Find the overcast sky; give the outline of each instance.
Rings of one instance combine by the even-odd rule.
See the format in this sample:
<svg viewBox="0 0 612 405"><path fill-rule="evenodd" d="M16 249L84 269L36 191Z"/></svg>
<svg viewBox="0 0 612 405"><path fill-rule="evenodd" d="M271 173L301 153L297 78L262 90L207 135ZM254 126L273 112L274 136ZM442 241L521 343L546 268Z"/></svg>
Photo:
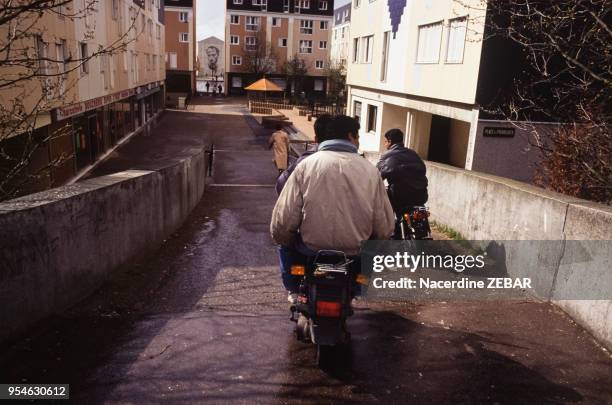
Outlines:
<svg viewBox="0 0 612 405"><path fill-rule="evenodd" d="M224 20L225 0L197 0L197 15L196 22L197 26L196 31L198 41L210 36L215 36L221 39L224 37ZM336 8L350 2L352 0L335 0L335 6Z"/></svg>

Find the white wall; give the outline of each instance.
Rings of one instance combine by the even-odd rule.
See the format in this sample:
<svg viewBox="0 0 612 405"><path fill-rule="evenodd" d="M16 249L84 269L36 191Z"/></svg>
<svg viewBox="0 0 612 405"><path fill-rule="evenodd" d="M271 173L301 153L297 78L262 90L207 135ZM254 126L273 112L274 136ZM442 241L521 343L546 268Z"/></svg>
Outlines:
<svg viewBox="0 0 612 405"><path fill-rule="evenodd" d="M383 33L392 30L387 1L371 1L361 1L361 6L353 10L351 25L351 35L347 83L353 85L443 100L472 104L474 103L480 60L482 31L484 12L479 0L468 0L465 2L475 7L468 10L457 1L445 0L412 1L407 4L395 39L391 39L388 64L389 68L386 82L381 82L380 77L382 57ZM439 62L434 64L415 64L418 38L418 26L444 20ZM445 63L449 19L467 15L469 13L468 34L465 46L463 63L453 64ZM374 55L372 63L352 63L354 38L374 34Z"/></svg>

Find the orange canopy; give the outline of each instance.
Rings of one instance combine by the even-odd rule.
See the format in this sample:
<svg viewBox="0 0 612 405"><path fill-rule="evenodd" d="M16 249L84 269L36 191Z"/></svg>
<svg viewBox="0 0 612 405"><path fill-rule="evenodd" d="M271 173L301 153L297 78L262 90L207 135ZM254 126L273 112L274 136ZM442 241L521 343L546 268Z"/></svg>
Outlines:
<svg viewBox="0 0 612 405"><path fill-rule="evenodd" d="M271 81L265 78L259 80L246 87L245 86L245 90L254 91L263 91L265 92L270 91L277 92L284 91L278 85Z"/></svg>

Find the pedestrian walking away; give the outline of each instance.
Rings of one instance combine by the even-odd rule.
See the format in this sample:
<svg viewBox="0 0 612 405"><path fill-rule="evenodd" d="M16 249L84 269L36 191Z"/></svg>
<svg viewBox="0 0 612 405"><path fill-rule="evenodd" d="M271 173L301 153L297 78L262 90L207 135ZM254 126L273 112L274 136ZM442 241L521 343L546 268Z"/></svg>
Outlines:
<svg viewBox="0 0 612 405"><path fill-rule="evenodd" d="M279 172L279 176L288 166L288 160L289 138L286 132L282 130L282 126L280 123L275 126L276 131L272 134L268 142L269 148L273 149L274 156L273 160Z"/></svg>

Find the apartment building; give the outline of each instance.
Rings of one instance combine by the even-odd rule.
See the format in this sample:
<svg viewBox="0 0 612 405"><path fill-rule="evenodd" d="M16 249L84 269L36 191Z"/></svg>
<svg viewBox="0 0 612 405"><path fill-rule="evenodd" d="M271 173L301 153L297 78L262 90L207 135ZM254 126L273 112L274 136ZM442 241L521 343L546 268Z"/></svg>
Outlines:
<svg viewBox="0 0 612 405"><path fill-rule="evenodd" d="M33 152L23 176L37 176L22 187L21 194L64 184L85 172L127 135L147 129L163 107L165 70L163 62L164 48L163 6L159 0L116 0L100 2L94 7L86 8L84 0L77 0L12 22L27 28L28 36L20 40L20 47L33 50L29 55L40 63L35 77L17 86L5 87L0 90L0 101L4 110L18 102L24 104L24 110L32 114L33 137L42 141ZM24 140L32 135L31 129L12 133L9 139L0 139L2 150L17 154L24 151ZM28 70L3 67L0 73L4 78L23 73ZM0 31L7 29L4 25Z"/></svg>
<svg viewBox="0 0 612 405"><path fill-rule="evenodd" d="M535 148L530 148L527 140L531 135L519 125L504 120L490 112L490 106L500 100L499 96L509 89L524 69L525 59L520 50L508 40L487 38L484 31L490 17L487 13L486 2L481 0L446 0L407 2L400 0L353 0L351 4L350 52L347 77L349 113L358 118L361 124L361 146L364 151L374 156L384 151L383 134L392 127L404 130L406 145L417 151L425 159L445 163L456 167L480 171L531 183L537 163L541 157ZM551 124L541 123L545 131Z"/></svg>
<svg viewBox="0 0 612 405"><path fill-rule="evenodd" d="M196 88L196 74L197 70L196 45L196 1L188 0L164 0L165 6L165 18L166 34L165 38L166 52L166 85L168 93L181 93L190 95L194 93Z"/></svg>
<svg viewBox="0 0 612 405"><path fill-rule="evenodd" d="M331 45L331 53L330 58L332 63L337 67L342 67L346 68L348 64L349 51L350 47L350 28L352 5L349 3L334 10L334 18Z"/></svg>
<svg viewBox="0 0 612 405"><path fill-rule="evenodd" d="M226 94L244 94L244 88L264 75L274 81L290 93L304 93L311 96L323 96L327 90L326 67L329 62L331 43L331 34L334 4L334 0L226 0L225 62L226 72ZM287 79L283 68L286 62L291 60L303 61L303 65L306 69L306 75L298 81ZM264 49L270 49L272 57L265 61L266 69L253 68L261 58Z"/></svg>

